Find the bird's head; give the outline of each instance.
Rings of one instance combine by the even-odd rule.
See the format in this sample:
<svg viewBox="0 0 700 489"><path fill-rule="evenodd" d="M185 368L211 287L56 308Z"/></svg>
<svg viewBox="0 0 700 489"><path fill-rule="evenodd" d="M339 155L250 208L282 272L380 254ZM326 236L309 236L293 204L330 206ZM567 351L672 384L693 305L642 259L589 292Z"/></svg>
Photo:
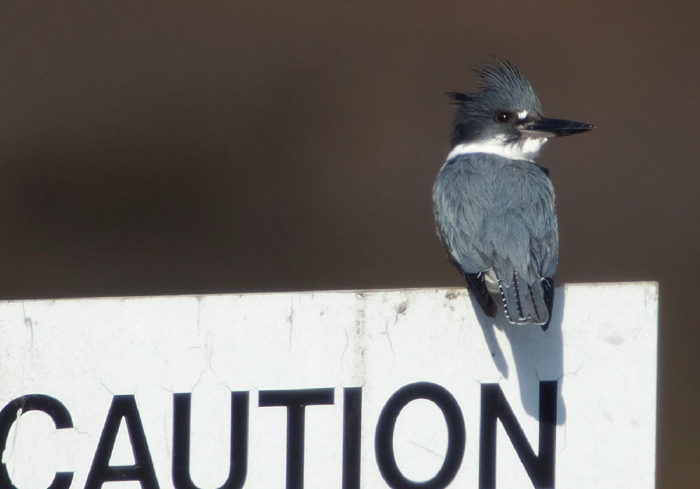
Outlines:
<svg viewBox="0 0 700 489"><path fill-rule="evenodd" d="M592 130L594 126L578 122L545 118L538 98L530 84L511 63L502 60L478 71L480 91L473 93L462 93L452 92L448 94L458 108L451 140L453 151L461 149L465 152L481 152L501 154L512 159L526 159L532 161L548 138L575 134Z"/></svg>

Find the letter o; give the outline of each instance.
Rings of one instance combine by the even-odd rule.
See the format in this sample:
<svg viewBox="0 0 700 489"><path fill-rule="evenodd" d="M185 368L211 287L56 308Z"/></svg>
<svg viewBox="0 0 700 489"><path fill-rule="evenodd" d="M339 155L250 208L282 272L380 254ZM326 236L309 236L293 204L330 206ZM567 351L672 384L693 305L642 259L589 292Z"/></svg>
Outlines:
<svg viewBox="0 0 700 489"><path fill-rule="evenodd" d="M452 482L460 467L464 454L466 439L466 434L464 420L458 404L454 397L442 386L428 382L417 382L402 387L391 396L382 410L378 420L375 436L375 456L380 473L388 485L395 489L444 489ZM448 431L448 443L444 462L434 477L425 481L412 481L402 474L397 464L393 444L393 438L396 422L403 408L411 402L418 399L423 399L433 402L441 411L445 419Z"/></svg>

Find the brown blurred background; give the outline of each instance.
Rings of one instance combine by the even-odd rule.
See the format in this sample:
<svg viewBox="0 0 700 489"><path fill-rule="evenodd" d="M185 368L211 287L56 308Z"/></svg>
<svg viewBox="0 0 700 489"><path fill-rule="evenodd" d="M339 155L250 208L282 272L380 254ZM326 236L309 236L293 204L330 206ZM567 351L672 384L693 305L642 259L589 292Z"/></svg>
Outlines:
<svg viewBox="0 0 700 489"><path fill-rule="evenodd" d="M430 196L434 177L447 152L452 110L443 92L475 89L472 67L494 55L512 60L529 77L550 116L591 122L599 127L592 133L549 143L539 162L549 168L557 191L561 238L558 283L653 280L661 283L658 475L660 488L700 488L700 386L698 305L700 184L698 120L700 113L699 6L689 1L489 2L443 1L230 1L220 2L3 2L0 12L0 299L441 286L461 284L460 277L447 263L434 232ZM634 371L609 373L622 381Z"/></svg>

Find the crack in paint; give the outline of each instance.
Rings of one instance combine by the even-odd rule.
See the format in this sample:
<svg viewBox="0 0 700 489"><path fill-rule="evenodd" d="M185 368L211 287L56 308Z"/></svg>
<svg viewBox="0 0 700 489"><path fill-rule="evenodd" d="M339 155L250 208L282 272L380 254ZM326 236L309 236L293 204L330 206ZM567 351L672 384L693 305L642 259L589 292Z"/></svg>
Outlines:
<svg viewBox="0 0 700 489"><path fill-rule="evenodd" d="M293 300L294 302L293 296L290 300L290 311L286 319L286 320L289 325L289 336L288 338L289 342L289 346L288 351L291 352L292 348L293 337L294 327L294 307Z"/></svg>
<svg viewBox="0 0 700 489"><path fill-rule="evenodd" d="M429 453L434 455L439 458L443 460L445 459L445 455L437 452L415 441L411 440L410 439L410 443L424 450Z"/></svg>

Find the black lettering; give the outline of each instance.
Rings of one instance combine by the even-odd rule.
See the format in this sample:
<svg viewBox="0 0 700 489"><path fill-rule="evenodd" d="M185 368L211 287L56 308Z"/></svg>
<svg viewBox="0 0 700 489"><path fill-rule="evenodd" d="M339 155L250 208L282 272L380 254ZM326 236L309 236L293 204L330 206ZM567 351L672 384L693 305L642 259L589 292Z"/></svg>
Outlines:
<svg viewBox="0 0 700 489"><path fill-rule="evenodd" d="M329 405L334 403L334 390L330 388L322 388L318 389L290 390L272 390L259 392L259 406L264 407L278 406L287 407L287 441L286 464L286 489L303 489L304 475L304 444L305 422L305 407L309 405Z"/></svg>
<svg viewBox="0 0 700 489"><path fill-rule="evenodd" d="M393 394L384 407L378 420L375 438L375 452L378 467L383 478L390 487L397 489L411 489L415 488L432 489L444 489L452 482L460 467L464 454L466 439L466 434L464 420L458 404L454 397L442 386L427 382L419 382L406 385ZM434 403L441 410L446 422L448 433L448 444L444 462L440 469L434 477L426 481L413 481L405 477L398 467L394 453L393 440L396 422L403 408L408 404L416 399L425 399Z"/></svg>
<svg viewBox="0 0 700 489"><path fill-rule="evenodd" d="M66 429L73 428L72 419L68 410L61 402L54 398L46 395L34 394L22 396L11 401L0 412L0 461L3 457L10 429L18 416L26 412L34 410L44 412L53 420L56 429ZM48 489L68 489L72 481L73 472L57 472ZM0 488L17 489L10 479L6 465L3 461L0 465Z"/></svg>
<svg viewBox="0 0 700 489"><path fill-rule="evenodd" d="M100 489L105 482L128 481L139 481L143 489L159 489L155 471L135 399L133 395L118 395L113 398L86 482L85 489ZM130 439L135 464L127 466L110 466L109 463L117 436L122 418L124 418Z"/></svg>
<svg viewBox="0 0 700 489"><path fill-rule="evenodd" d="M247 474L248 452L249 406L249 392L231 392L230 466L228 478L219 489L240 489L244 486ZM174 395L173 444L172 474L174 487L178 489L198 489L192 481L190 472L191 398L191 393L179 393Z"/></svg>
<svg viewBox="0 0 700 489"><path fill-rule="evenodd" d="M362 387L345 387L344 392L343 442L342 485L342 489L360 489L361 435L362 397Z"/></svg>
<svg viewBox="0 0 700 489"><path fill-rule="evenodd" d="M555 484L556 419L557 413L557 381L541 381L540 386L539 425L539 455L535 454L504 395L498 384L481 384L481 406L479 472L479 489L496 489L496 473L497 419L501 420L506 432L530 479L536 489L553 489Z"/></svg>

